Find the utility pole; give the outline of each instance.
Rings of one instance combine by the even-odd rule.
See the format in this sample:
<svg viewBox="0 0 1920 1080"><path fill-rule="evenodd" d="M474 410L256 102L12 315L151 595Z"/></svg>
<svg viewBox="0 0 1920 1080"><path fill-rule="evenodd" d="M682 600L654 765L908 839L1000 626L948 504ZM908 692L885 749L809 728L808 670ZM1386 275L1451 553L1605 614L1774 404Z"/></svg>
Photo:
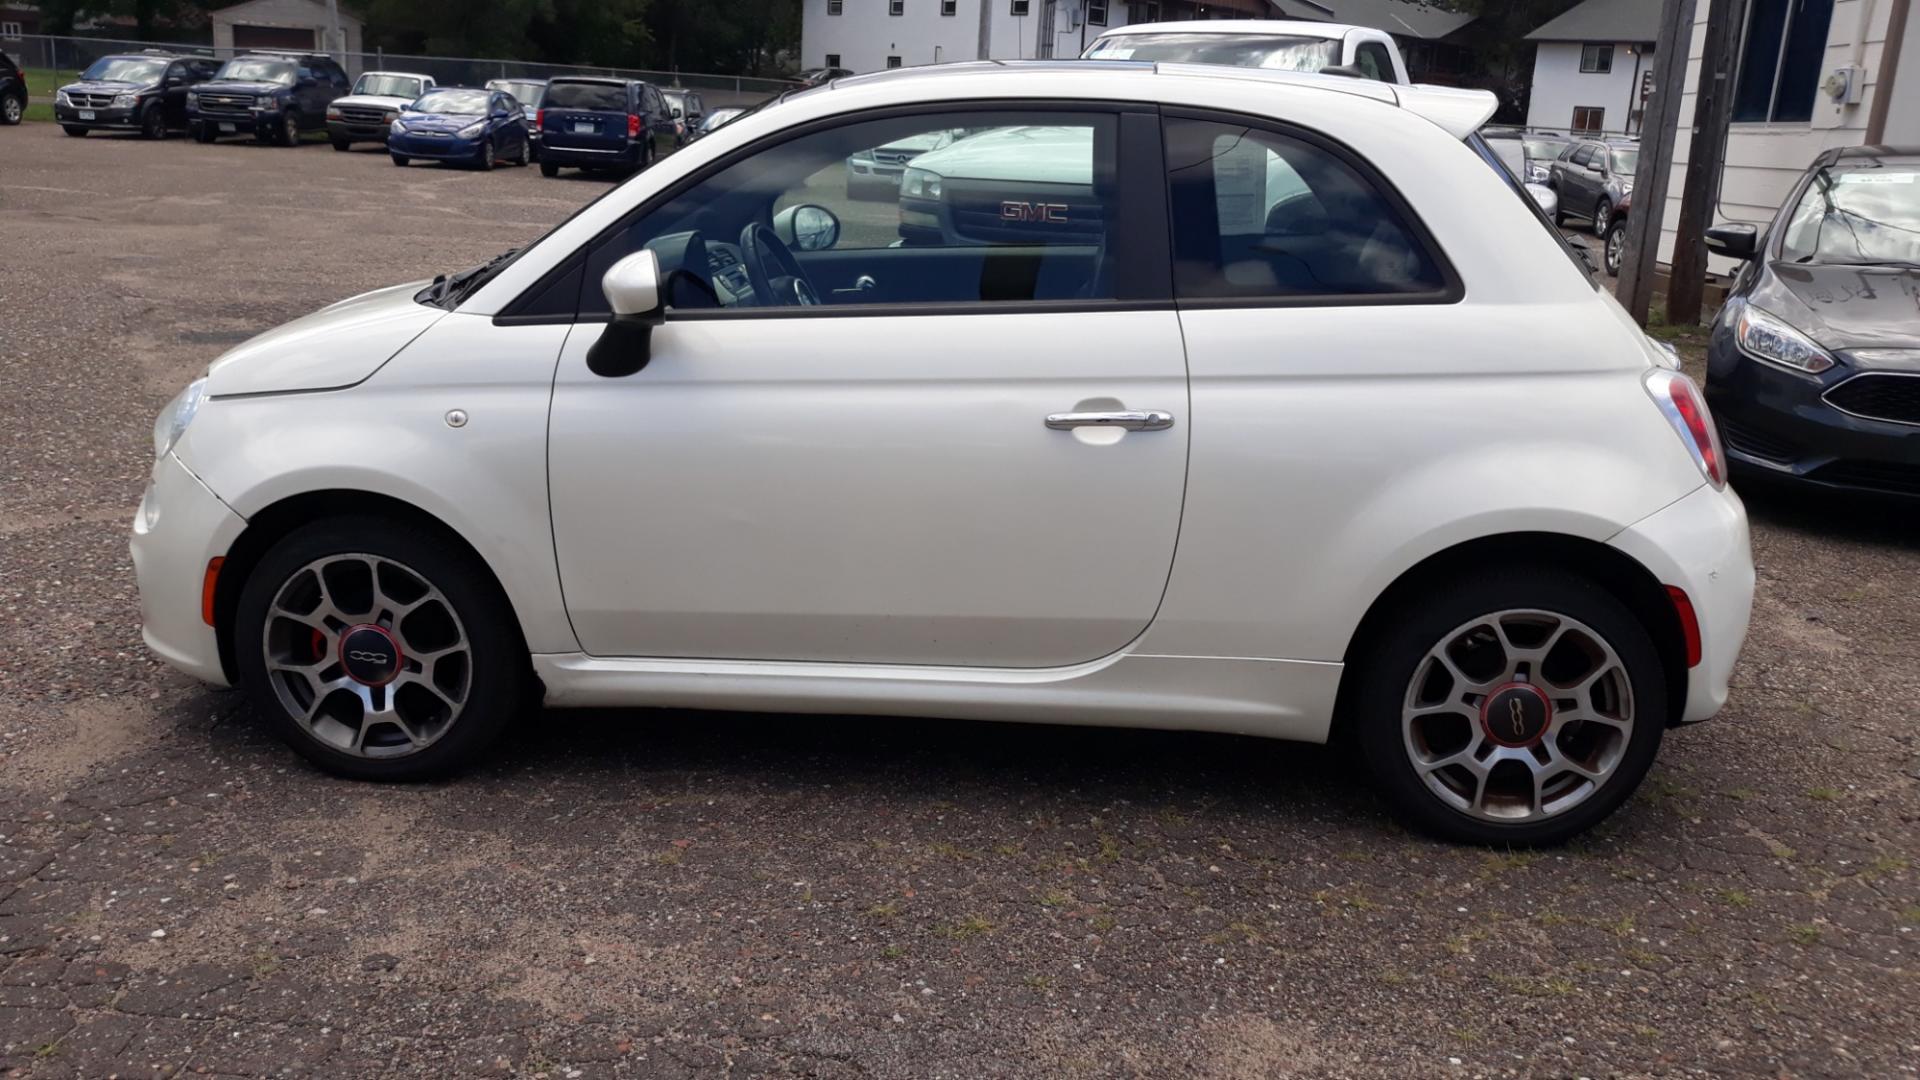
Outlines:
<svg viewBox="0 0 1920 1080"><path fill-rule="evenodd" d="M1711 225L1729 123L1734 86L1735 52L1740 28L1744 21L1745 0L1711 0L1697 96L1668 282L1666 316L1671 325L1692 326L1699 322L1707 263L1704 230Z"/></svg>
<svg viewBox="0 0 1920 1080"><path fill-rule="evenodd" d="M329 20L329 37L328 52L337 56L344 56L346 44L342 30L338 6L338 0L328 0L327 4Z"/></svg>
<svg viewBox="0 0 1920 1080"><path fill-rule="evenodd" d="M1643 119L1633 206L1629 218L1616 296L1638 323L1646 325L1651 300L1661 223L1663 219L1681 98L1684 91L1695 0L1664 0L1657 39L1652 90Z"/></svg>
<svg viewBox="0 0 1920 1080"><path fill-rule="evenodd" d="M993 5L1001 0L979 0L979 15L977 59L982 61L990 59L991 46Z"/></svg>

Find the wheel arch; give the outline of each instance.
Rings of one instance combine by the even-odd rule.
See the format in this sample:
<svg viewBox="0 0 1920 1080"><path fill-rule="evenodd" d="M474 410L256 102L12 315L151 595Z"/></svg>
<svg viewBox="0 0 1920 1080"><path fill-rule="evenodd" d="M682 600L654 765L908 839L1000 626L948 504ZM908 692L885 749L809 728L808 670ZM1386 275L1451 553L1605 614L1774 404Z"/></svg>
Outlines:
<svg viewBox="0 0 1920 1080"><path fill-rule="evenodd" d="M363 490L323 489L287 496L248 516L248 524L229 548L217 579L213 601L214 627L221 666L230 683L237 683L236 645L234 631L240 597L255 567L275 544L301 527L328 518L347 516L381 517L414 525L436 533L471 557L484 569L490 582L513 615L514 630L525 641L525 630L521 614L493 566L465 536L439 517L398 497Z"/></svg>
<svg viewBox="0 0 1920 1080"><path fill-rule="evenodd" d="M1371 651L1396 611L1413 602L1421 590L1435 583L1483 570L1522 563L1572 571L1601 585L1623 602L1647 629L1663 664L1669 709L1668 726L1679 724L1687 698L1689 672L1683 628L1663 583L1638 560L1602 542L1562 533L1542 532L1512 532L1468 540L1433 553L1402 572L1375 599L1357 625L1343 656L1343 671L1336 701L1333 736L1339 739L1352 730L1347 717L1355 681L1365 674L1364 658Z"/></svg>

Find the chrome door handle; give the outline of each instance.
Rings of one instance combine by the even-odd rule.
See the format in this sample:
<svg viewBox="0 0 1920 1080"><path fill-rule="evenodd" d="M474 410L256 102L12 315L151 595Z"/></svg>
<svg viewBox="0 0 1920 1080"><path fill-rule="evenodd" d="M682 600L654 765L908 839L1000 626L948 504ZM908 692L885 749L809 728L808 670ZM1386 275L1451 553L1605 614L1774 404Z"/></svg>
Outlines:
<svg viewBox="0 0 1920 1080"><path fill-rule="evenodd" d="M1082 427L1108 427L1129 430L1164 430L1173 427L1175 417L1169 412L1154 410L1137 411L1089 412L1050 414L1045 418L1045 427L1056 430L1069 430Z"/></svg>

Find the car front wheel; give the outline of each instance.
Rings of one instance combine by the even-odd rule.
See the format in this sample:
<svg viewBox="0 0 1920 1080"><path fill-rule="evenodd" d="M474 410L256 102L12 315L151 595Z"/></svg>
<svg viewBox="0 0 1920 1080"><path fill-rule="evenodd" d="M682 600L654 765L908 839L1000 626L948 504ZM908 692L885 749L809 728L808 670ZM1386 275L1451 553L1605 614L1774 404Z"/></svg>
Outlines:
<svg viewBox="0 0 1920 1080"><path fill-rule="evenodd" d="M1362 664L1352 707L1360 745L1381 792L1409 824L1446 839L1471 843L1528 846L1563 842L1607 817L1631 795L1653 763L1667 721L1666 674L1650 634L1629 609L1609 592L1585 578L1550 568L1519 567L1465 578L1424 594L1381 635Z"/></svg>
<svg viewBox="0 0 1920 1080"><path fill-rule="evenodd" d="M22 122L25 108L23 99L16 95L0 96L0 123L8 126L17 125Z"/></svg>
<svg viewBox="0 0 1920 1080"><path fill-rule="evenodd" d="M300 133L297 118L292 112L287 112L283 117L278 134L278 140L282 146L292 147L298 145L300 138Z"/></svg>
<svg viewBox="0 0 1920 1080"><path fill-rule="evenodd" d="M506 600L476 557L424 528L380 518L345 518L315 523L284 538L264 556L242 589L234 630L241 681L276 733L295 750L330 773L368 780L415 780L446 774L470 764L493 742L521 703L528 683L527 653Z"/></svg>
<svg viewBox="0 0 1920 1080"><path fill-rule="evenodd" d="M150 106L142 117L142 137L151 140L163 140L167 133L164 113L161 105L157 103Z"/></svg>
<svg viewBox="0 0 1920 1080"><path fill-rule="evenodd" d="M63 125L63 130L66 135L73 137L84 137L89 134L89 129L83 126L67 125Z"/></svg>
<svg viewBox="0 0 1920 1080"><path fill-rule="evenodd" d="M540 171L543 177L550 178L557 177L559 173L559 166L551 162L542 161L540 164Z"/></svg>

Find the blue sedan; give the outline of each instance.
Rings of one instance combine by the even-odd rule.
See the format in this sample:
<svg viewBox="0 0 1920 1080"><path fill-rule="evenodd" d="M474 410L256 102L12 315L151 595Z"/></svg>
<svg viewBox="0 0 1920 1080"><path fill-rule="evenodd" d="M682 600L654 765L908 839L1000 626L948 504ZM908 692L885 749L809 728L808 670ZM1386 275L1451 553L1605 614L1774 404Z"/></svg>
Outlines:
<svg viewBox="0 0 1920 1080"><path fill-rule="evenodd" d="M464 163L489 171L499 159L526 166L530 158L530 137L522 106L505 92L444 87L428 92L409 105L391 125L388 146L394 165L407 166L414 158Z"/></svg>

